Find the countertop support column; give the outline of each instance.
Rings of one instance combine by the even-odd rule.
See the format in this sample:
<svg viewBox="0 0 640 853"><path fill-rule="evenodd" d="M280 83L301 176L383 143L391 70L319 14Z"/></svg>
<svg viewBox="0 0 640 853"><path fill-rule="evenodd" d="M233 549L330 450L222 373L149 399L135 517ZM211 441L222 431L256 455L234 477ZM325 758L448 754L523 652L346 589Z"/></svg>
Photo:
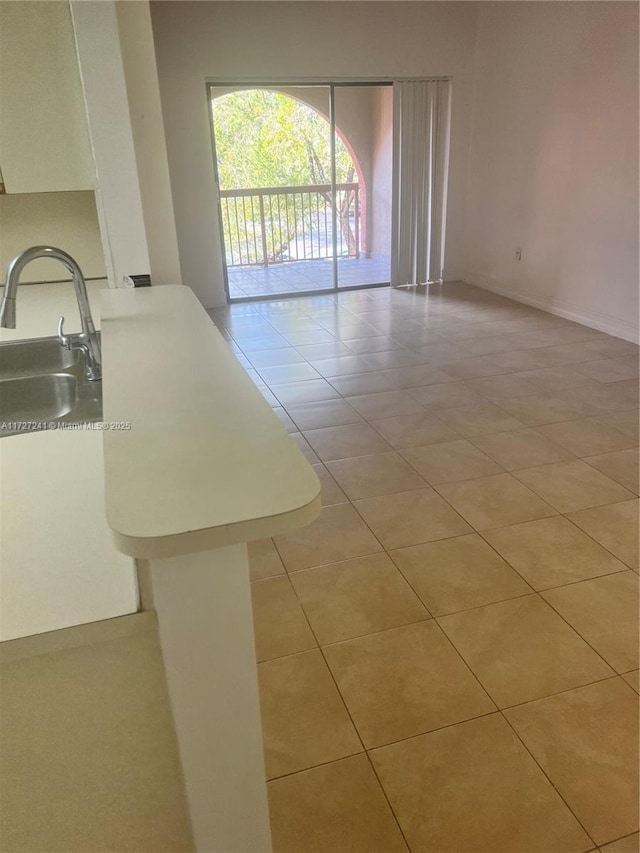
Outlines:
<svg viewBox="0 0 640 853"><path fill-rule="evenodd" d="M149 572L172 710L183 771L197 853L269 853L271 849L247 553L245 543L203 552L149 561Z"/></svg>

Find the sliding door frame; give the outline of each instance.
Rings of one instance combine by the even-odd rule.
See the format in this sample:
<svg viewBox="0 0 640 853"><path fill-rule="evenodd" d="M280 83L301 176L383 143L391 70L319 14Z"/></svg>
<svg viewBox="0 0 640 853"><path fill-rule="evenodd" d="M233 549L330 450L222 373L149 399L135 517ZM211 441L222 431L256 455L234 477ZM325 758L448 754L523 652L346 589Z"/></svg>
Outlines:
<svg viewBox="0 0 640 853"><path fill-rule="evenodd" d="M335 88L344 88L393 86L394 80L387 79L339 80L330 81L305 79L287 80L236 80L208 78L205 85L214 171L216 198L222 254L223 280L227 303L232 304L269 301L319 295L334 295L338 293L391 286L390 281L384 282L343 286L339 286L337 247L336 167L335 158ZM324 87L329 89L329 117L332 209L332 251L333 286L328 288L255 296L231 297L229 287L229 279L223 221L214 124L211 103L211 90L218 88L233 88L237 90L260 88L275 90L296 86L301 88Z"/></svg>

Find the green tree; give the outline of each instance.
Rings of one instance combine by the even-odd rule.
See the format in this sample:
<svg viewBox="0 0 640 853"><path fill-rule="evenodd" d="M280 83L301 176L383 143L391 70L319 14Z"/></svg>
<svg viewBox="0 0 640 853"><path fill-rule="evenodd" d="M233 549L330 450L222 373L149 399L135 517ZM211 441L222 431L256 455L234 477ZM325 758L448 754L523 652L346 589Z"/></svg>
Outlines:
<svg viewBox="0 0 640 853"><path fill-rule="evenodd" d="M328 121L313 109L282 93L260 89L238 91L215 99L212 104L219 175L221 189L251 188L330 183L330 129ZM336 183L349 182L353 177L353 162L342 140L336 134Z"/></svg>
<svg viewBox="0 0 640 853"><path fill-rule="evenodd" d="M331 194L326 188L331 182L331 150L329 122L313 109L282 93L261 89L252 89L231 93L211 100L220 188L227 191L278 187L319 185L325 188L307 197L306 209L281 195L269 198L268 226L263 242L257 196L245 195L240 200L234 199L232 211L222 210L229 264L237 263L245 246L244 263L277 262L303 225L310 226L328 211L331 222ZM351 255L355 250L355 240L350 221L354 192L342 190L337 193L337 217L343 241ZM341 139L335 135L336 184L353 183L355 171L353 161ZM267 258L263 257L265 241ZM232 247L241 247L235 254Z"/></svg>

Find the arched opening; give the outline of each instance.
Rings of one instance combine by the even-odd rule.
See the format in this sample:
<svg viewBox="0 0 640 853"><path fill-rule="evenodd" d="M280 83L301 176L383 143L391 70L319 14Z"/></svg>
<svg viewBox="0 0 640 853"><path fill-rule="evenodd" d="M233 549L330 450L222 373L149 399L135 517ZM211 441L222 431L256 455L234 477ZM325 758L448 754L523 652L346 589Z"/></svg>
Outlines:
<svg viewBox="0 0 640 853"><path fill-rule="evenodd" d="M330 86L213 86L209 88L218 177L220 221L224 239L227 276L231 298L290 292L308 292L346 286L364 286L389 278L376 272L372 278L359 263L370 258L369 232L379 258L374 210L381 209L375 193L370 211L368 185L376 172L377 142L373 92L352 92L350 106L330 123ZM332 182L332 156L335 164L335 186ZM239 293L231 293L232 282L238 285Z"/></svg>
<svg viewBox="0 0 640 853"><path fill-rule="evenodd" d="M291 260L314 260L333 257L333 195L331 189L331 144L329 119L317 106L299 95L267 88L247 88L217 95L212 101L227 266L273 265ZM355 152L342 131L337 126L335 140L337 252L339 256L358 257L363 243L363 224L366 220L366 209L363 217L364 176Z"/></svg>

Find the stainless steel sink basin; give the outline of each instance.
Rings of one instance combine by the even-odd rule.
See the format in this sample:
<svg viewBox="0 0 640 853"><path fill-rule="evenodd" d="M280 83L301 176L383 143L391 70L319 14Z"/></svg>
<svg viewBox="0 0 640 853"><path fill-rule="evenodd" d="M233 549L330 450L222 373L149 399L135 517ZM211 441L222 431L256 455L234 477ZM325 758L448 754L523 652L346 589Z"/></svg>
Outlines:
<svg viewBox="0 0 640 853"><path fill-rule="evenodd" d="M0 380L39 375L65 369L71 367L77 363L79 354L77 351L70 351L63 348L55 337L39 339L1 343L0 348Z"/></svg>
<svg viewBox="0 0 640 853"><path fill-rule="evenodd" d="M76 424L99 421L102 417L102 386L100 381L89 381L86 376L83 353L76 351L70 352L62 347L56 337L0 344L0 435L4 436L57 427L62 424Z"/></svg>
<svg viewBox="0 0 640 853"><path fill-rule="evenodd" d="M74 375L53 373L43 375L3 380L0 384L0 421L51 421L65 416L73 409L77 396L76 379Z"/></svg>

